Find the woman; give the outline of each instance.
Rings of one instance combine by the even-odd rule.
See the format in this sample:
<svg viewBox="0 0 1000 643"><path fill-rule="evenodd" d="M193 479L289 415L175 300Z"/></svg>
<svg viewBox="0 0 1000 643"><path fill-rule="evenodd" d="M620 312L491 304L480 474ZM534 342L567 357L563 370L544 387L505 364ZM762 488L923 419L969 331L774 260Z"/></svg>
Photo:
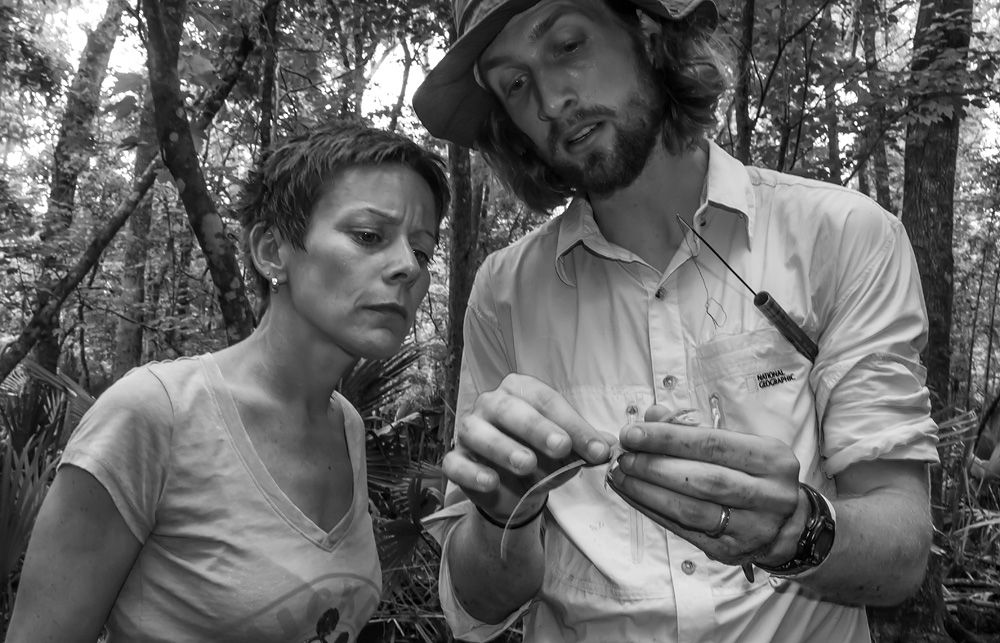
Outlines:
<svg viewBox="0 0 1000 643"><path fill-rule="evenodd" d="M354 124L335 124L287 141L249 180L238 212L244 231L244 253L261 292L264 311L258 327L247 340L212 354L151 364L135 369L100 397L71 439L39 516L29 546L7 640L11 643L50 641L95 642L106 623L110 641L352 642L379 602L380 575L367 499L363 425L358 413L334 388L358 358L385 358L399 350L429 285L428 268L450 197L441 159L403 137Z"/></svg>

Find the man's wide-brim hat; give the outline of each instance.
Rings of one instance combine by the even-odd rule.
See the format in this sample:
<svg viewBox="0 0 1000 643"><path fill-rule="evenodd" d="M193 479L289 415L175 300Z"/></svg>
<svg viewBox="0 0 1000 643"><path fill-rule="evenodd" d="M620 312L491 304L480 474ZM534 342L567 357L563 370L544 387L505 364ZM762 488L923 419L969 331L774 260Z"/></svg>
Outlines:
<svg viewBox="0 0 1000 643"><path fill-rule="evenodd" d="M432 70L414 94L413 105L415 112L429 132L433 135L471 148L494 102L492 95L477 82L473 70L478 58L514 16L536 5L541 0L454 0L454 11L459 37L437 66ZM714 28L718 20L718 10L713 0L628 0L628 3L653 15L675 20L689 19Z"/></svg>

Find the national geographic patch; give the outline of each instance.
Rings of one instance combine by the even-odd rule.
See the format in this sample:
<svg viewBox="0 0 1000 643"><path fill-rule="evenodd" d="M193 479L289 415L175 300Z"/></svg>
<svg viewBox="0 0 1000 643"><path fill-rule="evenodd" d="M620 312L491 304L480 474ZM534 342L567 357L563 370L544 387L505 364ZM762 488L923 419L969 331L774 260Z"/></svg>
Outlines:
<svg viewBox="0 0 1000 643"><path fill-rule="evenodd" d="M751 392L775 386L795 380L795 375L791 373L786 374L783 369L768 371L747 376L746 379L748 388Z"/></svg>

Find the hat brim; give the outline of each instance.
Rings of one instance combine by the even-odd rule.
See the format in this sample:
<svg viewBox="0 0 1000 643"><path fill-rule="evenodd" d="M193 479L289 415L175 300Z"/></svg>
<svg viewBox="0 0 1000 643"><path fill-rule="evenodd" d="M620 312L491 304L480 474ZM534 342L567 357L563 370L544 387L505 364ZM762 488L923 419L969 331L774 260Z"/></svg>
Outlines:
<svg viewBox="0 0 1000 643"><path fill-rule="evenodd" d="M476 81L473 68L479 57L513 17L537 4L541 0L511 0L496 8L459 38L435 67L429 73L413 95L413 109L431 135L468 147L473 147L486 117L494 104L494 96ZM712 0L692 3L680 12L673 12L659 0L628 0L631 4L654 15L677 20L684 18L696 11L710 28L714 28L718 20L718 10Z"/></svg>

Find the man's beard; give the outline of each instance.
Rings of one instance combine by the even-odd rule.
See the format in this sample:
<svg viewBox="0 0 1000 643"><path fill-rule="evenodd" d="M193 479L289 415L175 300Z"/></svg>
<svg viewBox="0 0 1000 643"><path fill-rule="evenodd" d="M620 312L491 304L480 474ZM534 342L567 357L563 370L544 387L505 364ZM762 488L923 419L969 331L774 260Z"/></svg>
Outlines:
<svg viewBox="0 0 1000 643"><path fill-rule="evenodd" d="M630 94L621 112L626 116L614 124L614 139L610 150L595 150L587 153L582 162L574 162L557 156L556 151L559 140L567 129L584 119L594 117L614 117L618 111L604 107L583 107L565 121L552 128L547 145L548 162L563 180L574 188L591 195L606 195L630 186L642 172L661 134L666 98L651 68L641 69L638 88Z"/></svg>

